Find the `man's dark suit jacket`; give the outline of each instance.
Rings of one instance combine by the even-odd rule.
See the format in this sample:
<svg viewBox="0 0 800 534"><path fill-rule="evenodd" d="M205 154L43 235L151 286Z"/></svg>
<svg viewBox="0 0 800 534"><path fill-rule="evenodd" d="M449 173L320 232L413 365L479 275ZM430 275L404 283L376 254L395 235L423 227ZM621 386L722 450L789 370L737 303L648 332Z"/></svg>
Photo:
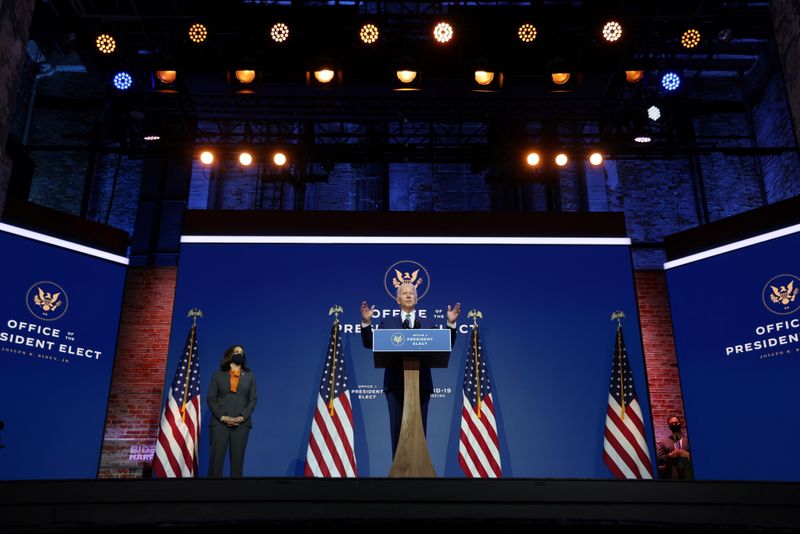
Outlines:
<svg viewBox="0 0 800 534"><path fill-rule="evenodd" d="M401 367L386 368L384 374L384 391L395 391L404 388L404 373ZM430 368L420 368L419 381L419 386L420 390L429 393L433 391L431 372ZM392 316L382 320L379 324L379 329L403 329L402 321L400 316ZM365 348L372 349L373 343L372 326L370 325L361 329L362 343ZM417 314L414 327L423 329L436 328L428 319L420 319ZM451 329L451 346L455 344L457 333L456 329Z"/></svg>
<svg viewBox="0 0 800 534"><path fill-rule="evenodd" d="M256 381L253 373L248 371L241 371L236 393L230 392L230 372L220 370L215 372L212 377L207 400L208 405L213 415L210 425L224 425L219 419L223 416L237 417L241 415L245 419L242 424L252 428L251 414L254 410L257 400Z"/></svg>

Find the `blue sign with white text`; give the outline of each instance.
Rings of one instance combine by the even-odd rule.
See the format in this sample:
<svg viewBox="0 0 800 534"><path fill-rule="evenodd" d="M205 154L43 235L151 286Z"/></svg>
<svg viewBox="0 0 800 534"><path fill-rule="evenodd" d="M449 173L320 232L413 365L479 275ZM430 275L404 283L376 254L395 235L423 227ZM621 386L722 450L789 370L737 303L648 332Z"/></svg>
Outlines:
<svg viewBox="0 0 800 534"><path fill-rule="evenodd" d="M204 411L200 440L200 474L205 477L209 462L208 409L205 404L212 373L218 370L223 353L230 345L242 344L259 389L245 459L244 476L303 476L312 420L315 414L333 317L327 312L342 305L340 330L353 413L354 449L360 477L387 477L392 459L387 402L383 391L384 369L375 368L372 351L361 345L361 301L373 307L372 324L400 319L394 287L402 282L415 284L419 298L417 317L434 328L446 325L448 308L461 303L456 340L446 368L432 368L433 389L428 410L427 439L433 463L438 476L464 477L458 459L465 369L473 320L467 317L469 309L479 309L482 350L491 379L503 477L612 478L603 460L603 440L616 327L610 318L615 309L626 312L625 338L640 405L649 406L629 246L624 245L410 244L337 244L300 242L296 243L182 243L167 370L169 383L183 349L190 323L185 314L193 307L203 310L197 329ZM650 448L653 442L649 410L644 410L644 427Z"/></svg>
<svg viewBox="0 0 800 534"><path fill-rule="evenodd" d="M0 266L0 419L4 424L0 437L0 480L33 479L95 478L98 470L126 269L125 265L0 230L0 247L6 260Z"/></svg>

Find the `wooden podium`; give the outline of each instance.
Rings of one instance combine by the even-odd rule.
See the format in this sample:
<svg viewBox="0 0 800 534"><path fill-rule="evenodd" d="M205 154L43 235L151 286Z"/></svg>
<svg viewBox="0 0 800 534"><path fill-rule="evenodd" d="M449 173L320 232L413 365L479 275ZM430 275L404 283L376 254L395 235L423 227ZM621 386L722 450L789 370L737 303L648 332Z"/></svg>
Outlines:
<svg viewBox="0 0 800 534"><path fill-rule="evenodd" d="M376 368L402 367L404 374L404 388L403 413L397 447L388 477L436 477L423 428L419 392L419 372L422 367L436 368L447 367L451 348L450 329L387 329L373 331L373 351Z"/></svg>

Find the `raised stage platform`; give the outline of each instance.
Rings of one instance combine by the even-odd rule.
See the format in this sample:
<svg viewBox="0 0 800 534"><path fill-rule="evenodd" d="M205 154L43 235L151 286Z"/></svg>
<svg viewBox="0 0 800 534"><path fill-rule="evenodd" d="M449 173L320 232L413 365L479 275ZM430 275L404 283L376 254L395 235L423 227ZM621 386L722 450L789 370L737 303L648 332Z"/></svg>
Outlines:
<svg viewBox="0 0 800 534"><path fill-rule="evenodd" d="M236 526L237 530L264 529L264 525L286 529L327 527L376 528L430 526L476 526L518 530L539 526L573 529L599 528L630 531L644 527L657 529L698 527L719 530L800 532L800 485L791 483L569 480L358 479L348 480L275 478L256 478L239 480L101 480L0 482L0 529L7 531L67 531L108 527L138 530L143 527L190 527L214 525Z"/></svg>

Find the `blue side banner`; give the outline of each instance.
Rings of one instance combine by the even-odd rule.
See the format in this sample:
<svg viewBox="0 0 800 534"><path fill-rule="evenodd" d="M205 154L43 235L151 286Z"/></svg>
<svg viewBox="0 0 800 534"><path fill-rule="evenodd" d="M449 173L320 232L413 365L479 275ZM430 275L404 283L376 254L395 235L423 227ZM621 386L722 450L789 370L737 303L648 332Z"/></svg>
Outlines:
<svg viewBox="0 0 800 534"><path fill-rule="evenodd" d="M245 476L302 476L311 425L333 317L327 313L335 305L342 305L341 327L346 367L354 412L355 452L360 477L386 477L392 461L387 405L383 390L383 369L376 369L371 351L362 347L360 305L363 300L375 306L373 323L397 313L393 281L413 279L418 286L420 316L434 324L445 325L448 305L462 304L457 337L447 368L432 369L434 390L429 406L427 436L433 464L439 476L463 477L458 461L463 378L471 328L468 310L480 309L481 343L489 364L504 477L611 478L603 459L603 437L616 324L609 319L615 309L626 312L625 336L640 403L649 406L629 248L625 245L305 244L183 243L174 308L167 377L171 380L189 328L188 309L200 307L205 317L197 322L204 408L200 450L200 475L207 473L209 444L207 426L211 416L205 404L209 381L227 347L241 343L258 384L258 399L245 460ZM645 428L652 448L650 413L645 409Z"/></svg>
<svg viewBox="0 0 800 534"><path fill-rule="evenodd" d="M800 481L800 469L793 447L800 439L796 410L798 404L797 383L800 376L800 232L668 269L667 275L680 375L695 474L697 479L737 480Z"/></svg>
<svg viewBox="0 0 800 534"><path fill-rule="evenodd" d="M5 424L0 436L0 479L92 478L97 477L126 269L124 265L1 231L0 246L4 259L0 268L0 419Z"/></svg>

